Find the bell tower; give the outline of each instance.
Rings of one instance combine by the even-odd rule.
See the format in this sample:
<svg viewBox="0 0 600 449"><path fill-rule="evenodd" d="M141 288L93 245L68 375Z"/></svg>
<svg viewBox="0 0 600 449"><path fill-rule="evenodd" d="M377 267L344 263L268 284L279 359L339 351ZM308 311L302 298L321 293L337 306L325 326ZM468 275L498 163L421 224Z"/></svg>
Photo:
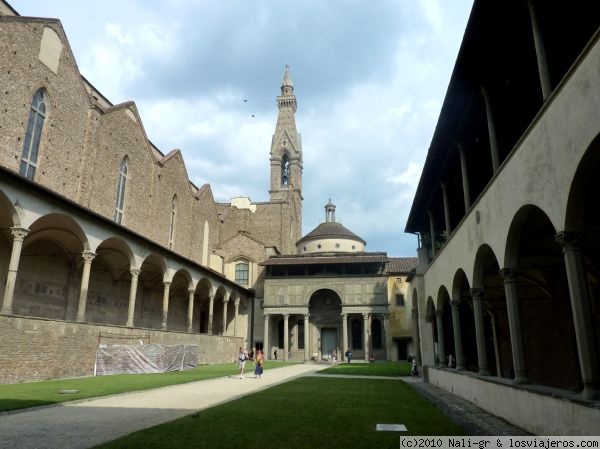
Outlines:
<svg viewBox="0 0 600 449"><path fill-rule="evenodd" d="M286 65L284 76L281 87L281 95L277 97L278 115L275 132L273 136L270 154L271 173L270 198L271 202L276 201L294 202L300 206L302 199L302 148L301 137L296 128L295 115L297 104L293 86L288 66Z"/></svg>

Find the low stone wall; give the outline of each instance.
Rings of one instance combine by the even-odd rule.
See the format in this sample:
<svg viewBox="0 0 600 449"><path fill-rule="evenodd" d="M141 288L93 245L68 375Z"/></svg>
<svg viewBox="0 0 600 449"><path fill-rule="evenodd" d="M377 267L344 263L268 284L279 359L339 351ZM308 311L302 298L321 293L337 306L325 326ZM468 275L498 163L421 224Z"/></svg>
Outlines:
<svg viewBox="0 0 600 449"><path fill-rule="evenodd" d="M536 435L565 435L569 436L590 435L597 435L600 421L600 409L596 408L591 404L541 393L535 392L521 388L486 380L466 374L457 373L433 368L428 368L429 382L437 386L455 394L473 403L485 410L499 417Z"/></svg>
<svg viewBox="0 0 600 449"><path fill-rule="evenodd" d="M100 325L35 318L8 316L0 316L0 383L8 383L94 375L96 347L101 343L110 344L139 344L140 340L145 344L151 343L169 345L181 344L198 345L198 363L222 363L236 360L239 346L245 344L242 337L213 336L147 329L133 329L125 327Z"/></svg>

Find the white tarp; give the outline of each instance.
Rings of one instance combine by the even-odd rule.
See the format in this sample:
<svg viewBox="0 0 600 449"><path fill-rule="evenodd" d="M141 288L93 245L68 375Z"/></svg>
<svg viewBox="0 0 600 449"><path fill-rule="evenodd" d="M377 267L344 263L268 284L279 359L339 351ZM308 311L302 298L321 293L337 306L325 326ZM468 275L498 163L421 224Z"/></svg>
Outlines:
<svg viewBox="0 0 600 449"><path fill-rule="evenodd" d="M136 346L130 345L110 345L102 344L97 347L95 375L150 373L160 373L170 371L179 371L193 368L198 365L198 347L194 345L165 345L153 344Z"/></svg>

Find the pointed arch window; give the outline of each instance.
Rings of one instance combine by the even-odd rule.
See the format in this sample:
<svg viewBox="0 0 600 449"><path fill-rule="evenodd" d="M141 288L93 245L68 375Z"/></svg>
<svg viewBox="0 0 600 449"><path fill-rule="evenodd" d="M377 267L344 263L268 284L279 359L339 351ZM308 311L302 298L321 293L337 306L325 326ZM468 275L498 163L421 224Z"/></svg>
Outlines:
<svg viewBox="0 0 600 449"><path fill-rule="evenodd" d="M169 236L169 249L172 249L174 240L174 233L176 217L177 209L177 199L176 195L174 195L172 200L170 213Z"/></svg>
<svg viewBox="0 0 600 449"><path fill-rule="evenodd" d="M47 103L48 103L47 97L43 89L39 89L33 96L31 106L24 142L21 161L19 171L20 174L32 180L34 179L36 169L41 136L46 116Z"/></svg>
<svg viewBox="0 0 600 449"><path fill-rule="evenodd" d="M248 286L249 276L249 263L245 261L241 261L235 264L235 282L241 285Z"/></svg>
<svg viewBox="0 0 600 449"><path fill-rule="evenodd" d="M123 216L124 208L124 204L125 192L128 175L128 158L125 156L121 161L119 169L119 174L117 190L116 207L115 205L114 221L121 224Z"/></svg>
<svg viewBox="0 0 600 449"><path fill-rule="evenodd" d="M281 174L282 172L281 179L281 186L286 188L289 184L289 167L290 163L289 161L289 157L287 153L284 153L283 158L282 156Z"/></svg>

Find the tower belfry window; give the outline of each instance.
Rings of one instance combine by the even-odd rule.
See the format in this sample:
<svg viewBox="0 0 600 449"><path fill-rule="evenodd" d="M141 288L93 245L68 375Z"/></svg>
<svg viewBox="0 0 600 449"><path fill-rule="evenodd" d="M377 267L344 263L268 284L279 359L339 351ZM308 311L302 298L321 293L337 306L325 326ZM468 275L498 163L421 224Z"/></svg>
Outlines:
<svg viewBox="0 0 600 449"><path fill-rule="evenodd" d="M32 180L34 179L37 163L41 135L46 115L46 97L44 92L41 88L33 96L27 128L25 136L19 172L22 175Z"/></svg>
<svg viewBox="0 0 600 449"><path fill-rule="evenodd" d="M282 167L281 173L282 171L281 180L281 186L286 188L289 184L289 158L287 154L284 154L282 158L282 164L281 169Z"/></svg>

